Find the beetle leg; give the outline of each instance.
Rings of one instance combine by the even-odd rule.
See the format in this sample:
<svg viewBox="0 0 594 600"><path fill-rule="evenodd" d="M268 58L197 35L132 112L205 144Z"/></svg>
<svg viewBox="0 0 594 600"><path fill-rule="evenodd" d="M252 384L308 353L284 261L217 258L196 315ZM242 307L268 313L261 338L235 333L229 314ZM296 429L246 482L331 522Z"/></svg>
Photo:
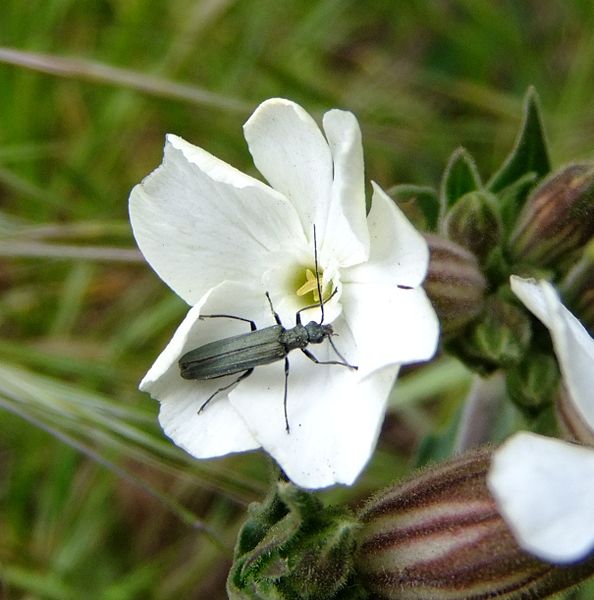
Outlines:
<svg viewBox="0 0 594 600"><path fill-rule="evenodd" d="M356 370L359 367L352 365L350 365L336 347L330 336L328 336L327 339L332 348L336 354L346 366Z"/></svg>
<svg viewBox="0 0 594 600"><path fill-rule="evenodd" d="M252 368L242 373L239 377L230 383L216 390L202 405L198 411L198 414L200 414L214 397L221 392L226 390L238 383L244 379L251 375L254 369Z"/></svg>
<svg viewBox="0 0 594 600"><path fill-rule="evenodd" d="M358 367L350 364L345 361L321 361L314 355L308 350L304 348L301 348L301 351L311 360L315 363L321 365L338 365L347 367L354 370L358 369Z"/></svg>
<svg viewBox="0 0 594 600"><path fill-rule="evenodd" d="M249 319L244 318L232 315L222 314L210 314L208 315L202 315L199 317L200 319L207 318L227 318L234 319L250 323L251 331L257 331L257 326L255 322Z"/></svg>
<svg viewBox="0 0 594 600"><path fill-rule="evenodd" d="M289 434L290 430L287 411L287 392L288 386L289 364L288 358L286 355L284 361L286 366L284 367L285 375L284 398L283 404L284 410L284 414L287 434Z"/></svg>

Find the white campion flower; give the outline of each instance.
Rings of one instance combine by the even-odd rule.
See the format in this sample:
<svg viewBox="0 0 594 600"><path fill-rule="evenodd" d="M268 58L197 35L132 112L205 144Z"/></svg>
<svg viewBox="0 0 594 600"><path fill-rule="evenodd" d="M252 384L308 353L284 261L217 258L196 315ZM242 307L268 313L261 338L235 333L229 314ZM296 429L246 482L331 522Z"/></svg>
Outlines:
<svg viewBox="0 0 594 600"><path fill-rule="evenodd" d="M500 511L510 526L520 546L543 560L555 563L571 563L583 558L594 549L594 449L526 432L520 432L511 437L495 452L488 480L489 487L496 499ZM523 279L512 275L511 281L512 289L522 301L549 329L569 400L588 428L594 430L594 340L576 318L562 304L555 290L548 282Z"/></svg>
<svg viewBox="0 0 594 600"><path fill-rule="evenodd" d="M324 136L311 116L295 103L281 99L270 99L259 106L243 128L255 164L270 185L260 182L174 135L167 135L163 163L131 191L130 218L139 248L156 273L192 308L139 386L161 402L159 420L166 434L179 446L199 459L262 447L273 456L291 480L304 488L318 488L337 483L351 484L368 461L377 441L389 393L401 364L429 359L434 354L438 336L438 320L420 285L428 268L428 245L392 201L377 185L373 184L372 208L366 217L362 143L359 125L353 114L335 109L324 114ZM318 258L325 308L325 323L332 323L337 349L358 371L335 365L316 365L298 350L291 353L287 408L290 433L285 430L283 399L285 381L283 361L256 368L251 376L214 397L200 414L199 409L213 392L236 379L237 375L207 381L183 380L177 362L184 353L204 344L249 331L248 323L226 318L199 319L201 314L229 314L252 320L261 328L276 324L264 293L268 291L285 327L294 327L297 309L318 301L315 276L313 234L316 225ZM308 348L321 360L337 360L327 341ZM303 321L321 321L318 307L304 312Z"/></svg>

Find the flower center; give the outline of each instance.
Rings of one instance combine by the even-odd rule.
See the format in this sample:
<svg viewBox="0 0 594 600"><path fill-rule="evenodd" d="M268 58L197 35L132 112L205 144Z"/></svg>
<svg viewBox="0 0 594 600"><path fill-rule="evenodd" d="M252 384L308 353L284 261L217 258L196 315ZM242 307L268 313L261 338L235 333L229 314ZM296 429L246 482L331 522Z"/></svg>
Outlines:
<svg viewBox="0 0 594 600"><path fill-rule="evenodd" d="M305 306L319 304L320 302L320 295L318 289L318 279L314 271L307 267L304 272L304 280L302 275L297 277L295 284L296 289L295 294L300 298L300 302ZM322 295L325 301L329 298L328 285L323 285L323 274L319 272L320 286L322 289Z"/></svg>

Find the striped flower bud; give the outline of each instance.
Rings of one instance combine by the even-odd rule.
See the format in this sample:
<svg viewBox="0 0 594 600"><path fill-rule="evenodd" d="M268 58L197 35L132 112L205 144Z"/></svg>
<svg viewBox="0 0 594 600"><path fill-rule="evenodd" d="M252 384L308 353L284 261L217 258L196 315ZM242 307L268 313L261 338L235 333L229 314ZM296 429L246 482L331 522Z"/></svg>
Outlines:
<svg viewBox="0 0 594 600"><path fill-rule="evenodd" d="M428 273L424 283L424 287L440 320L443 334L450 334L460 330L477 317L483 309L486 286L486 281L479 267L476 257L471 253L456 243L432 234L424 234L425 238L428 243L430 251L430 260Z"/></svg>
<svg viewBox="0 0 594 600"><path fill-rule="evenodd" d="M512 259L521 263L542 266L548 266L554 264L571 252L583 246L594 234L594 169L588 165L572 165L556 173L535 190L526 203L519 216L517 224L510 238L509 251Z"/></svg>
<svg viewBox="0 0 594 600"><path fill-rule="evenodd" d="M365 506L360 515L363 525L359 533L359 548L356 557L356 566L364 583L375 598L405 600L479 600L497 597L503 599L542 598L571 586L594 573L594 558L563 567L541 561L521 550L497 509L494 499L485 484L491 458L490 450L480 449L461 456L441 465L429 468L412 479L381 492Z"/></svg>

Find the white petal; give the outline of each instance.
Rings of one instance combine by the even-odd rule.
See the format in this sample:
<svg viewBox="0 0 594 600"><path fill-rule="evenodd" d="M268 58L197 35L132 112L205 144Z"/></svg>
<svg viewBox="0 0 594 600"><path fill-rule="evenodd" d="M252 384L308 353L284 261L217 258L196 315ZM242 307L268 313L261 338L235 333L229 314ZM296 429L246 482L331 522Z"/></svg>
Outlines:
<svg viewBox="0 0 594 600"><path fill-rule="evenodd" d="M429 262L429 251L427 243L420 233L415 229L393 200L378 186L378 185L373 182L374 191L371 209L367 219L371 238L370 255L367 262L346 271L343 277L343 281L395 284L411 287L420 286L426 275Z"/></svg>
<svg viewBox="0 0 594 600"><path fill-rule="evenodd" d="M309 237L314 223L323 231L326 227L327 207L330 200L332 177L332 158L328 144L314 120L302 107L290 101L276 98L263 102L244 125L244 133L256 166L274 189L282 193L292 202L300 217L303 229Z"/></svg>
<svg viewBox="0 0 594 600"><path fill-rule="evenodd" d="M590 428L594 430L594 340L573 314L564 307L552 285L545 281L529 280L512 275L510 279L512 289L522 301L549 329L552 337L556 355L560 365L566 389L578 412L583 418Z"/></svg>
<svg viewBox="0 0 594 600"><path fill-rule="evenodd" d="M530 433L523 432L513 436L495 452L488 480L489 489L496 499L499 510L510 526L520 546L544 560L556 563L570 563L581 559L594 548L594 450Z"/></svg>
<svg viewBox="0 0 594 600"><path fill-rule="evenodd" d="M162 165L132 190L130 198L130 217L135 237L140 249L151 266L164 281L189 304L193 304L210 289L224 280L252 282L260 276L263 264L272 251L282 248L293 240L303 240L304 236L296 212L286 198L260 182L243 174L217 158L171 134L167 138Z"/></svg>
<svg viewBox="0 0 594 600"><path fill-rule="evenodd" d="M141 389L148 392L161 402L160 422L166 434L178 445L197 458L204 458L257 448L259 445L229 401L227 392L217 395L202 412L198 412L205 401L215 391L235 379L237 375L206 381L188 381L181 378L177 360L186 352L211 341L250 331L249 324L238 320L225 318L199 319L200 314L223 313L256 320L259 326L267 326L274 323L263 292L227 281L208 293L191 309L168 345L155 362L141 383Z"/></svg>
<svg viewBox="0 0 594 600"><path fill-rule="evenodd" d="M331 256L343 267L360 263L368 258L369 250L369 237L366 213L363 153L360 128L354 115L348 111L332 110L324 114L323 125L330 148L334 164L332 189L325 230L317 233L323 241L319 254Z"/></svg>
<svg viewBox="0 0 594 600"><path fill-rule="evenodd" d="M179 447L196 458L209 458L221 456L231 453L243 452L261 447L251 434L243 420L225 398L217 398L205 411L198 413L201 403L197 401L195 383L183 380L173 387L161 399L161 407L159 415L159 422L165 434Z"/></svg>
<svg viewBox="0 0 594 600"><path fill-rule="evenodd" d="M344 316L351 330L358 349L359 371L362 376L387 365L402 364L431 359L436 350L439 332L439 323L431 304L421 288L409 289L401 289L394 285L363 283L352 283L343 285L343 294L341 298Z"/></svg>
<svg viewBox="0 0 594 600"><path fill-rule="evenodd" d="M259 368L230 394L232 404L245 419L253 434L267 452L273 456L291 480L301 487L314 489L329 486L337 483L352 484L366 464L373 452L384 416L387 399L397 373L397 367L388 368L362 380L357 373L338 365L318 365L296 350L290 356L287 403L290 433L286 432L283 410L284 372L282 363ZM308 347L320 360L337 358L328 352L325 341L321 347L312 346ZM343 335L335 340L343 352Z"/></svg>

